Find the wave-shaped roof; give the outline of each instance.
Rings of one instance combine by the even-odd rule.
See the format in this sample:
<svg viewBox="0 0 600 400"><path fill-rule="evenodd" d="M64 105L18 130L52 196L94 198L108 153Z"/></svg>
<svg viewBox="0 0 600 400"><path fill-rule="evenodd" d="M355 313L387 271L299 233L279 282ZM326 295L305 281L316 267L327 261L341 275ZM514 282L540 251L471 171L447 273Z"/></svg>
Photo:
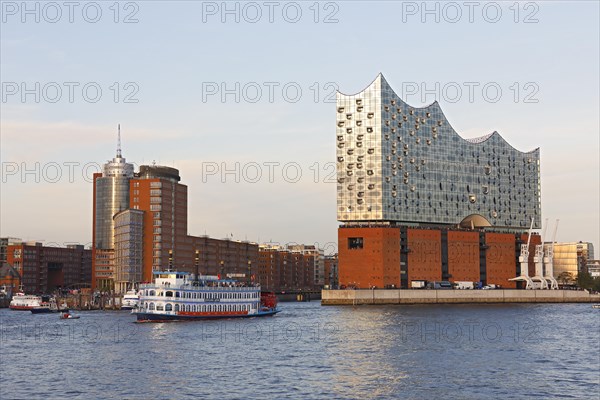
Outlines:
<svg viewBox="0 0 600 400"><path fill-rule="evenodd" d="M442 116L452 132L464 141L474 144L482 144L491 138L495 137L502 141L515 150L525 154L531 153L539 151L539 147L529 151L522 151L517 149L513 146L501 135L496 131L478 137L470 138L465 138L456 131L450 123L443 111L437 100L427 105L419 107L414 106L407 103L398 95L384 77L382 73L379 73L373 81L362 90L354 94L345 94L338 90L338 94L342 96L356 96L366 91L373 86L379 84L380 90L383 91L385 87L394 93L394 94L403 105L410 108L432 112L439 112Z"/></svg>

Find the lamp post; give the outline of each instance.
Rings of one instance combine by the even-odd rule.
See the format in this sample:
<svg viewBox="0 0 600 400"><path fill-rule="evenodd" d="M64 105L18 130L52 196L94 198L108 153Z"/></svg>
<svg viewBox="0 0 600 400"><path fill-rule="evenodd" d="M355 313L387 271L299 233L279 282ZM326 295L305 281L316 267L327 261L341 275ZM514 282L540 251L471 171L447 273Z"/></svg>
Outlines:
<svg viewBox="0 0 600 400"><path fill-rule="evenodd" d="M196 282L200 281L199 280L199 257L200 251L196 249L195 252L195 266Z"/></svg>
<svg viewBox="0 0 600 400"><path fill-rule="evenodd" d="M247 277L248 285L252 284L251 283L251 277L252 279L251 271L251 267L252 261L249 259L248 258L247 265Z"/></svg>
<svg viewBox="0 0 600 400"><path fill-rule="evenodd" d="M220 274L222 280L224 276L224 262L222 259L220 262Z"/></svg>

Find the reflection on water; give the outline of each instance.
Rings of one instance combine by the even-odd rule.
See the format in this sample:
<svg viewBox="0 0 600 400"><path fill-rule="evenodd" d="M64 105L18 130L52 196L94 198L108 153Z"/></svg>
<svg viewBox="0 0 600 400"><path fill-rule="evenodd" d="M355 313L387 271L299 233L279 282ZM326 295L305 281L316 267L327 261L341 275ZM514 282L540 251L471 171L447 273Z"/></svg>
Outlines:
<svg viewBox="0 0 600 400"><path fill-rule="evenodd" d="M565 397L588 398L599 391L600 312L585 304L574 304L321 307L318 303L285 303L283 313L272 318L156 324L133 324L134 317L125 312L80 312L81 319L61 321L55 316L0 310L1 398L112 398L116 399L181 398L350 398L484 398Z"/></svg>

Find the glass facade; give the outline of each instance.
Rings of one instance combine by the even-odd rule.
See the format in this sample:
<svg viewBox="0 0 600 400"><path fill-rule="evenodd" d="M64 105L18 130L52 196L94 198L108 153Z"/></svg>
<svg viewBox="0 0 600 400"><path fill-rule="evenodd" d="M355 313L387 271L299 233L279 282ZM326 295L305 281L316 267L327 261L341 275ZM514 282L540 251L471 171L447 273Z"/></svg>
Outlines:
<svg viewBox="0 0 600 400"><path fill-rule="evenodd" d="M114 227L113 218L115 214L129 208L129 181L134 175L134 169L133 164L127 163L124 157L116 157L111 161L107 162L104 166L102 177L96 179L95 242L94 244L96 249L114 249Z"/></svg>
<svg viewBox="0 0 600 400"><path fill-rule="evenodd" d="M570 243L555 243L554 248L553 267L554 277L557 278L563 273L570 273L573 278L577 278L579 272L589 261L594 259L594 253L593 244L588 242L574 242ZM547 247L551 246L550 242L543 245Z"/></svg>
<svg viewBox="0 0 600 400"><path fill-rule="evenodd" d="M114 218L114 242L115 246L114 259L115 290L124 293L134 284L142 281L143 261L143 229L144 211L139 210L129 209L116 214Z"/></svg>
<svg viewBox="0 0 600 400"><path fill-rule="evenodd" d="M534 217L534 228L541 227L540 149L525 153L512 148L497 132L475 139L463 139L450 125L437 102L422 108L415 108L403 102L380 74L366 89L354 95L337 94L336 142L337 168L337 218L343 222L398 222L405 223L503 227L511 229L528 229Z"/></svg>

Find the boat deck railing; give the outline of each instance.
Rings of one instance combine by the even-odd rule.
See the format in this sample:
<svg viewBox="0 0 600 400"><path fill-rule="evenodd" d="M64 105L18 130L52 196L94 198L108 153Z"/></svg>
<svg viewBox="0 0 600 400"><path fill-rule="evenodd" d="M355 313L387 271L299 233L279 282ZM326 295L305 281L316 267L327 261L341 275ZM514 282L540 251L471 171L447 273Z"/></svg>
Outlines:
<svg viewBox="0 0 600 400"><path fill-rule="evenodd" d="M154 283L150 284L141 284L139 289L147 289L180 290L199 290L222 291L239 291L260 290L260 286L220 286L200 285L186 284L173 286L166 284L159 285Z"/></svg>

